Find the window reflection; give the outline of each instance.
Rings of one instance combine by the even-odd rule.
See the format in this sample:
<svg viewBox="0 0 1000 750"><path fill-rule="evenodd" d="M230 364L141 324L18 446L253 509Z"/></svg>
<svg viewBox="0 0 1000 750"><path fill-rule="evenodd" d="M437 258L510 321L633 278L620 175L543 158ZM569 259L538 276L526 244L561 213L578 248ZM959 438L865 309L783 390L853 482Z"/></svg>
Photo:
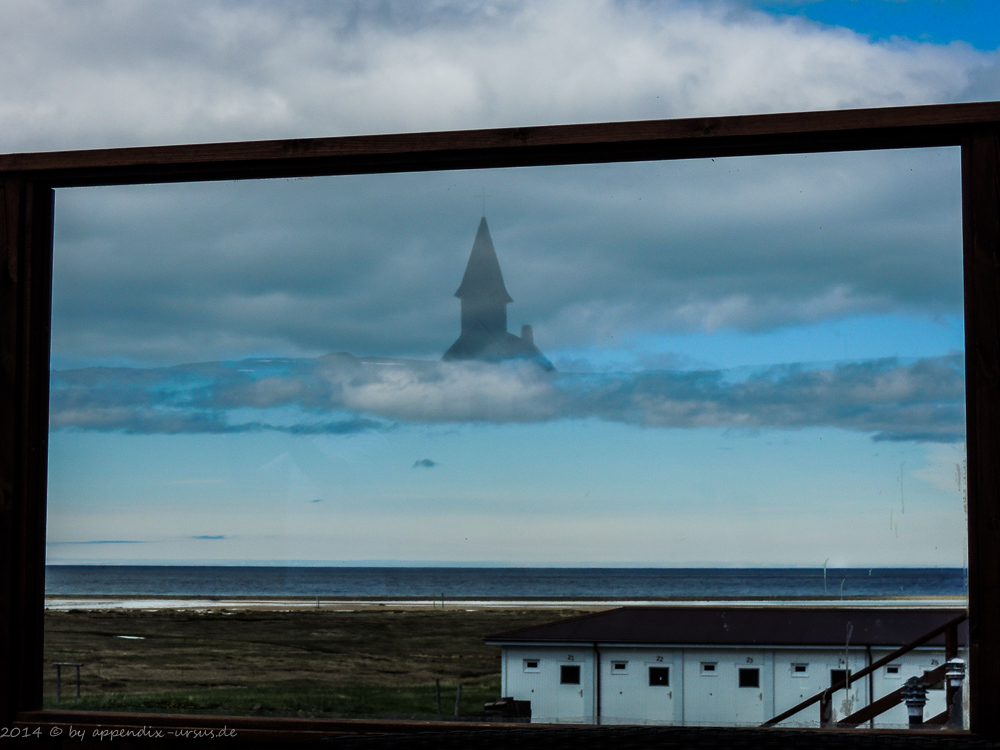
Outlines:
<svg viewBox="0 0 1000 750"><path fill-rule="evenodd" d="M934 150L351 177L294 181L62 190L58 196L54 286L48 542L49 660L81 662L88 703L119 699L134 709L265 711L274 684L295 684L274 712L435 717L461 683L460 715L476 715L505 693L490 635L628 601L659 604L680 598L710 601L832 602L916 597L924 606L965 606L964 378L958 154ZM281 649L320 649L328 661L257 670L272 657L249 646L261 635L295 631ZM213 675L198 700L177 702L198 669ZM89 620L104 641L79 640L74 617ZM739 667L737 686L759 687L759 667ZM384 633L379 653L360 648L361 631ZM171 631L205 647L160 649ZM231 651L211 636L215 627L242 634ZM648 667L648 685L670 685L669 667ZM562 666L560 684L580 684L580 666ZM698 674L722 674L722 662L697 660ZM796 662L789 673L806 681L819 674ZM160 665L141 676L129 665L149 658ZM547 678L542 659L519 670ZM523 602L558 602L558 609L523 608ZM459 640L434 641L441 628Z"/></svg>

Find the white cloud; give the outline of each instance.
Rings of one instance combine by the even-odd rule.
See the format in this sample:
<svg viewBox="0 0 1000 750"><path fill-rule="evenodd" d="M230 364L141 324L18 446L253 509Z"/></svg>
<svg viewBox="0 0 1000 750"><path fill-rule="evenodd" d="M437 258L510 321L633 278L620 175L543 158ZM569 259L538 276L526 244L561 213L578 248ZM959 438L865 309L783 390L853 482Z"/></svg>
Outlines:
<svg viewBox="0 0 1000 750"><path fill-rule="evenodd" d="M731 4L683 1L652 3L575 0L488 2L294 4L184 0L167 4L138 0L75 3L68 0L7 0L0 8L0 44L5 52L0 68L0 150L8 151L463 128L928 103L997 95L996 58L959 43L943 46L894 41L875 43L851 31L745 10Z"/></svg>
<svg viewBox="0 0 1000 750"><path fill-rule="evenodd" d="M891 359L839 364L831 368L776 366L738 378L721 371L649 371L634 373L550 373L531 363L507 363L362 360L346 355L331 355L315 360L287 360L277 366L270 360L180 366L156 369L100 368L53 372L51 428L142 433L215 433L275 430L309 434L349 434L394 428L398 423L418 424L463 423L524 424L569 419L592 419L650 427L677 428L784 428L835 427L869 433L875 440L953 442L964 439L964 374L960 356L929 358L906 363Z"/></svg>

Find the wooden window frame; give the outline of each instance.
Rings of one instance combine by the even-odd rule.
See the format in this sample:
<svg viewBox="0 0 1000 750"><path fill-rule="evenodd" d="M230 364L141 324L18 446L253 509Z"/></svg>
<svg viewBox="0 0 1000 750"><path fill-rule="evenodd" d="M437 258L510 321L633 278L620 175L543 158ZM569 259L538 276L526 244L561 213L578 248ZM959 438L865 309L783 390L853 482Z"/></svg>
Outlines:
<svg viewBox="0 0 1000 750"><path fill-rule="evenodd" d="M968 480L969 630L971 733L974 738L1000 741L1000 680L1000 102L406 134L0 155L0 562L0 726L141 726L235 727L244 739L330 736L337 733L469 730L470 724L372 721L331 721L81 713L42 710L43 625L51 285L54 189L66 187L357 174L955 146L961 149L965 302Z"/></svg>

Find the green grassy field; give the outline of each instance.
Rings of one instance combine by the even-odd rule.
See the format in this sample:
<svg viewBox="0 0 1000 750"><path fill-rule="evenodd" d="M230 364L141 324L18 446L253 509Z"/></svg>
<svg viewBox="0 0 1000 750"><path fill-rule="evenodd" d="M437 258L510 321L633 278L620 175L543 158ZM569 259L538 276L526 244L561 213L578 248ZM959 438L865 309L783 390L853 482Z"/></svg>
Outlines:
<svg viewBox="0 0 1000 750"><path fill-rule="evenodd" d="M374 607L342 612L327 604L322 608L285 612L271 610L155 611L48 611L45 620L45 707L56 707L55 662L81 662L81 702L75 701L75 671L63 668L62 707L95 710L326 717L437 718L436 680L440 682L443 716L453 716L457 686L462 685L461 716L480 714L484 703L500 698L499 648L484 645L485 635L581 614L577 611L542 609L482 609L478 610Z"/></svg>

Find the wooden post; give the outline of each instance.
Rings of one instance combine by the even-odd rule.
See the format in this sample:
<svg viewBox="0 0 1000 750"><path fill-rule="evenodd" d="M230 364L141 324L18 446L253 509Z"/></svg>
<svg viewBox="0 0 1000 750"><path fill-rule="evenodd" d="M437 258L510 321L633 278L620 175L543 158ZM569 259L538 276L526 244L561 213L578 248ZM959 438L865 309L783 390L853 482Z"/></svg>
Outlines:
<svg viewBox="0 0 1000 750"><path fill-rule="evenodd" d="M945 661L950 663L954 659L958 657L958 628L957 624L948 628L945 633ZM955 701L956 689L961 693L961 688L953 685L951 680L946 680L946 705L949 712L949 726L953 720L953 705ZM959 701L961 701L961 695L959 695Z"/></svg>
<svg viewBox="0 0 1000 750"><path fill-rule="evenodd" d="M867 694L866 707L871 705L874 700L874 671L869 671L867 677ZM866 648L867 663L866 667L870 668L872 665L872 658L871 647L869 644ZM873 716L869 721L869 729L875 729L874 718Z"/></svg>
<svg viewBox="0 0 1000 750"><path fill-rule="evenodd" d="M945 643L945 657L946 661L958 657L958 624L953 624L945 632L946 645Z"/></svg>
<svg viewBox="0 0 1000 750"><path fill-rule="evenodd" d="M945 633L945 661L948 662L958 656L958 627L955 625L948 628ZM949 713L949 725L953 720L953 714L952 710L955 697L955 689L950 680L946 680L946 706Z"/></svg>
<svg viewBox="0 0 1000 750"><path fill-rule="evenodd" d="M967 136L962 145L963 225L965 298L967 411L969 593L969 643L970 729L988 741L1000 740L1000 650L1000 127L983 125Z"/></svg>
<svg viewBox="0 0 1000 750"><path fill-rule="evenodd" d="M76 701L79 702L81 695L81 678L80 673L81 663L73 662L53 662L53 665L56 669L56 684L57 691L56 700L57 704L61 702L61 671L62 667L71 667L75 668L76 686Z"/></svg>
<svg viewBox="0 0 1000 750"><path fill-rule="evenodd" d="M437 715L440 720L443 716L442 702L440 680L436 678L435 683L436 689L436 693Z"/></svg>
<svg viewBox="0 0 1000 750"><path fill-rule="evenodd" d="M960 730L964 728L964 710L962 685L965 675L965 664L962 659L956 657L947 662L946 678L947 682L947 690L946 694L947 712L946 726L950 729Z"/></svg>
<svg viewBox="0 0 1000 750"><path fill-rule="evenodd" d="M462 691L462 686L460 683L457 687L456 694L454 709L454 716L459 718L460 712L460 706Z"/></svg>
<svg viewBox="0 0 1000 750"><path fill-rule="evenodd" d="M0 174L0 572L0 675L0 726L10 726L19 711L42 709L45 508L48 423L48 390L53 190L33 184L18 172Z"/></svg>
<svg viewBox="0 0 1000 750"><path fill-rule="evenodd" d="M832 726L832 696L831 691L828 690L823 693L819 703L820 711L820 728L826 728Z"/></svg>

